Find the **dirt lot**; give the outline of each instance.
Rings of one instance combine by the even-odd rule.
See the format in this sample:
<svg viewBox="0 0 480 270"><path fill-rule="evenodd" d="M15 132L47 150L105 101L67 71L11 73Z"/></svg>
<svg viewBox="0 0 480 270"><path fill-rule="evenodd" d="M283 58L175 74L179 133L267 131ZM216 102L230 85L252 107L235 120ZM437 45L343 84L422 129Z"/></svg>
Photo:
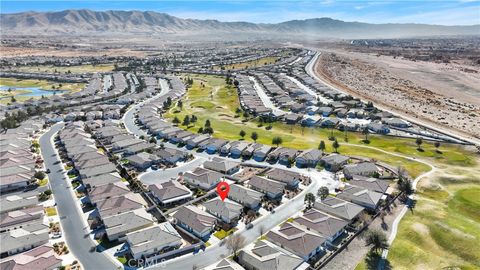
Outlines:
<svg viewBox="0 0 480 270"><path fill-rule="evenodd" d="M416 62L384 56L377 57L367 54L336 52L330 53L322 53L317 66L317 73L322 77L344 91L367 100L371 100L380 105L414 118L418 118L434 125L451 130L466 137L480 138L480 73L464 72L460 66L453 64L442 64L423 62Z"/></svg>

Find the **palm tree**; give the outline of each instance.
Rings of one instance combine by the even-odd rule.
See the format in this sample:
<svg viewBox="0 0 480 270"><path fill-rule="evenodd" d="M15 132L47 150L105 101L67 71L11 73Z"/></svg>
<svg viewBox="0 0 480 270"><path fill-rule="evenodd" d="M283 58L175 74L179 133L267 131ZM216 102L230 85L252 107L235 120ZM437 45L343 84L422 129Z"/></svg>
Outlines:
<svg viewBox="0 0 480 270"><path fill-rule="evenodd" d="M315 201L315 195L312 193L307 193L305 196L304 201L306 205L306 208L310 209L313 205Z"/></svg>
<svg viewBox="0 0 480 270"><path fill-rule="evenodd" d="M258 136L257 132L252 132L251 137L252 141L253 139L255 143L258 138Z"/></svg>
<svg viewBox="0 0 480 270"><path fill-rule="evenodd" d="M318 150L322 150L320 151L324 152L326 147L325 144L325 143L322 139L322 141L320 141L318 148Z"/></svg>
<svg viewBox="0 0 480 270"><path fill-rule="evenodd" d="M399 179L397 185L398 183L398 189L405 195L403 196L408 196L412 194L413 194L414 190L413 191L413 186L411 180L407 178L403 178L405 179Z"/></svg>
<svg viewBox="0 0 480 270"><path fill-rule="evenodd" d="M372 249L377 253L383 249L388 249L389 247L388 241L386 235L382 231L376 230L372 230L367 233L366 239L365 237L366 245L368 246L372 246Z"/></svg>
<svg viewBox="0 0 480 270"><path fill-rule="evenodd" d="M247 133L243 130L241 130L239 134L242 138L243 140L244 138L246 134Z"/></svg>
<svg viewBox="0 0 480 270"><path fill-rule="evenodd" d="M329 191L328 187L324 186L323 186L319 188L317 192L317 196L318 196L323 200L328 197L329 193Z"/></svg>
<svg viewBox="0 0 480 270"><path fill-rule="evenodd" d="M340 145L337 140L336 138L332 144L332 146L335 150L335 153L338 153L338 149L340 146Z"/></svg>

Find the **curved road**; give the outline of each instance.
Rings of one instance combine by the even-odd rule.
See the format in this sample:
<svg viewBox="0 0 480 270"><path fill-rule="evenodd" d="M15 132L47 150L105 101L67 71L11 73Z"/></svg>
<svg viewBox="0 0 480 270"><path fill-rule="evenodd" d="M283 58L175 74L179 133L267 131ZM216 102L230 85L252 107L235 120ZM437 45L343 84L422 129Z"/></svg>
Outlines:
<svg viewBox="0 0 480 270"><path fill-rule="evenodd" d="M47 132L40 137L39 142L41 148L41 152L46 168L50 169L49 180L50 184L57 207L58 214L60 218L61 227L68 247L72 253L86 270L93 270L104 269L108 270L121 268L110 259L106 254L95 252L90 252L90 250L95 248L97 244L89 237L90 230L86 222L79 206L77 200L62 164L54 146L53 139L56 133L64 127L64 123L57 123L50 128Z"/></svg>

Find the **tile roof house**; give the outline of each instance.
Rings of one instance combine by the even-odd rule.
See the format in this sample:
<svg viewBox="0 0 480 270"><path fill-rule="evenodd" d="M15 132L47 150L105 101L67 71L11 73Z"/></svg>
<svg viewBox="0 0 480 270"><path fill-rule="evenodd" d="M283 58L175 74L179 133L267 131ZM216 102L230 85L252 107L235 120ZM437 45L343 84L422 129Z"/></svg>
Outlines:
<svg viewBox="0 0 480 270"><path fill-rule="evenodd" d="M49 241L49 229L48 225L38 222L30 223L20 228L1 233L0 238L2 244L2 248L1 250L2 254L12 255L18 253L29 250L36 247L43 245Z"/></svg>
<svg viewBox="0 0 480 270"><path fill-rule="evenodd" d="M266 177L273 180L284 183L289 187L293 188L297 187L299 183L302 176L299 173L287 170L285 170L277 168L273 168L273 169L266 173Z"/></svg>
<svg viewBox="0 0 480 270"><path fill-rule="evenodd" d="M216 198L206 202L202 204L208 212L217 217L226 223L236 223L240 217L243 210L243 206L227 199L223 201L217 197Z"/></svg>
<svg viewBox="0 0 480 270"><path fill-rule="evenodd" d="M126 234L137 230L151 226L154 224L153 217L142 208L127 212L107 217L102 220L105 226L105 232L107 236L110 241L121 240L125 238Z"/></svg>
<svg viewBox="0 0 480 270"><path fill-rule="evenodd" d="M170 223L166 222L157 225L129 233L126 236L126 241L128 244L130 253L134 259L140 259L143 257L148 257L159 253L165 251L178 248L182 245L182 238Z"/></svg>
<svg viewBox="0 0 480 270"><path fill-rule="evenodd" d="M266 234L267 239L273 243L295 254L305 260L309 259L324 249L324 246L326 242L326 238L316 233L307 230L298 225L289 222L285 222L287 223L282 224L279 229L274 229L270 231Z"/></svg>
<svg viewBox="0 0 480 270"><path fill-rule="evenodd" d="M338 154L331 154L322 158L321 158L320 162L324 167L327 171L330 171L334 172L339 171L342 167L343 166L347 164L350 159L348 156L346 156Z"/></svg>
<svg viewBox="0 0 480 270"><path fill-rule="evenodd" d="M251 188L255 190L259 191L265 194L268 198L273 199L280 199L283 195L284 189L286 185L287 184L268 179L261 177L255 175L251 177L248 183Z"/></svg>
<svg viewBox="0 0 480 270"><path fill-rule="evenodd" d="M369 190L364 188L353 186L347 185L341 193L337 194L338 198L357 204L369 209L374 210L376 209L383 195L382 193L377 192Z"/></svg>
<svg viewBox="0 0 480 270"><path fill-rule="evenodd" d="M222 174L214 171L209 170L202 168L197 168L192 172L187 172L183 174L184 181L190 185L199 187L200 188L205 190L209 190L213 188L222 180L223 176Z"/></svg>
<svg viewBox="0 0 480 270"><path fill-rule="evenodd" d="M304 263L303 259L274 245L266 241L259 240L255 243L252 249L244 249L240 251L238 256L239 262L245 269L250 270L295 270L306 269Z"/></svg>
<svg viewBox="0 0 480 270"><path fill-rule="evenodd" d="M226 258L212 265L203 268L203 270L244 270L244 268L236 262L228 258Z"/></svg>
<svg viewBox="0 0 480 270"><path fill-rule="evenodd" d="M211 160L205 161L203 165L204 167L205 168L211 170L216 171L223 174L228 174L230 175L234 173L239 171L240 167L240 163L231 160L219 158L220 157L213 157L213 159Z"/></svg>
<svg viewBox="0 0 480 270"><path fill-rule="evenodd" d="M103 200L96 203L97 211L100 218L101 219L111 216L138 209L145 208L148 206L146 202L141 195L136 193L131 192L120 196Z"/></svg>
<svg viewBox="0 0 480 270"><path fill-rule="evenodd" d="M361 187L374 191L384 194L386 192L389 186L389 184L388 180L384 180L376 178L360 176L358 175L354 175L352 179L348 182L348 184L359 187Z"/></svg>
<svg viewBox="0 0 480 270"><path fill-rule="evenodd" d="M116 197L124 195L132 191L130 191L130 190L124 182L116 182L114 183L110 183L105 185L93 187L89 192L88 190L88 199L91 203L95 205L99 201Z"/></svg>
<svg viewBox="0 0 480 270"><path fill-rule="evenodd" d="M331 243L339 236L344 232L344 228L348 225L348 222L342 219L331 216L321 212L315 209L310 209L300 217L295 218L294 222L304 226L310 229L315 231L326 238Z"/></svg>
<svg viewBox="0 0 480 270"><path fill-rule="evenodd" d="M112 172L114 173L107 173L84 179L82 179L82 181L86 189L89 190L96 187L109 184L111 183L120 182L122 178L121 177L117 172Z"/></svg>
<svg viewBox="0 0 480 270"><path fill-rule="evenodd" d="M262 199L265 196L262 193L237 184L232 184L234 185L230 185L230 190L228 194L228 198L243 205L243 206L247 207L251 209L256 209L260 207Z"/></svg>
<svg viewBox="0 0 480 270"><path fill-rule="evenodd" d="M298 155L296 159L296 163L297 167L303 168L304 167L315 167L319 161L322 156L322 151L315 149L311 149L305 151Z"/></svg>
<svg viewBox="0 0 480 270"><path fill-rule="evenodd" d="M320 211L345 220L350 221L354 220L364 209L363 207L353 203L349 202L333 197L328 197L323 200L317 200L314 204L314 208Z"/></svg>
<svg viewBox="0 0 480 270"><path fill-rule="evenodd" d="M14 256L1 262L0 265L0 269L5 270L29 270L33 269L44 270L51 270L60 268L62 264L62 261L55 252L52 247L42 245L31 250Z"/></svg>
<svg viewBox="0 0 480 270"><path fill-rule="evenodd" d="M2 206L0 209L0 213L3 213L15 210L26 208L37 205L39 202L36 190L32 192L24 192L22 193L5 196L1 196L0 199L0 205Z"/></svg>
<svg viewBox="0 0 480 270"><path fill-rule="evenodd" d="M193 205L189 205L185 206L182 206L173 216L177 223L179 225L189 231L193 232L197 236L203 239L207 238L213 230L217 219L213 216Z"/></svg>
<svg viewBox="0 0 480 270"><path fill-rule="evenodd" d="M375 163L369 162L360 162L362 163L350 164L345 166L343 170L344 176L348 179L352 179L354 175L358 175L363 176L370 177L379 172L379 170L376 165Z"/></svg>
<svg viewBox="0 0 480 270"><path fill-rule="evenodd" d="M175 180L169 180L171 181L164 182L160 184L153 184L148 187L149 190L159 203L163 204L163 205L191 198L193 194L191 190L186 187Z"/></svg>
<svg viewBox="0 0 480 270"><path fill-rule="evenodd" d="M146 152L142 152L137 154L126 157L126 159L130 165L131 165L140 170L144 170L148 168L157 162L158 158L157 156L150 154Z"/></svg>
<svg viewBox="0 0 480 270"><path fill-rule="evenodd" d="M8 212L0 214L0 232L3 232L9 230L20 228L26 224L34 222L42 222L44 215L44 210L42 205L36 206L19 210L15 210Z"/></svg>

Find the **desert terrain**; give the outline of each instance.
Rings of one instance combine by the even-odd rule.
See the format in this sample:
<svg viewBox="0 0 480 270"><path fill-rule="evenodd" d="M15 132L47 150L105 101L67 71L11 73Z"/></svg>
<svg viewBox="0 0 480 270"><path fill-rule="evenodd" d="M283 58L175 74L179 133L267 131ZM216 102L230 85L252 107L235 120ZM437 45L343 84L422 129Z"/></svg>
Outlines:
<svg viewBox="0 0 480 270"><path fill-rule="evenodd" d="M342 90L351 94L376 103L383 107L399 113L408 117L417 119L423 123L439 128L446 127L450 131L471 139L480 139L480 77L479 68L474 66L465 67L458 64L413 61L386 56L338 51L330 51L321 54L316 69L320 76Z"/></svg>

